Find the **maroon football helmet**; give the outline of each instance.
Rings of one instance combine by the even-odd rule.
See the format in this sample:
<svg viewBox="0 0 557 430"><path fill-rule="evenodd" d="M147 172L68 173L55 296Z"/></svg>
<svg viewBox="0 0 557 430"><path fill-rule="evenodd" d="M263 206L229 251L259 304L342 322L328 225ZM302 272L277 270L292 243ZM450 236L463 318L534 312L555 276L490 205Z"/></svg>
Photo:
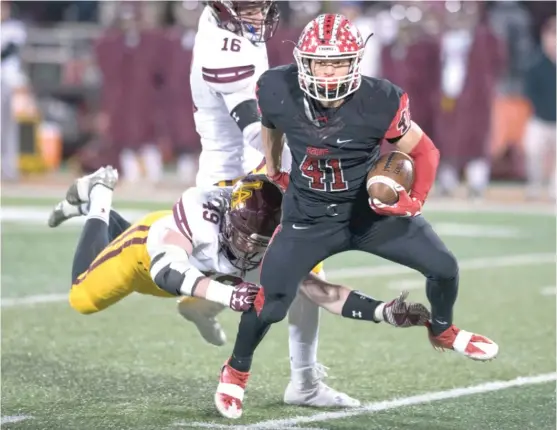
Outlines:
<svg viewBox="0 0 557 430"><path fill-rule="evenodd" d="M273 36L278 25L280 17L280 13L275 1L242 1L215 0L205 2L212 10L215 17L220 27L236 34L242 36L255 43L265 42Z"/></svg>
<svg viewBox="0 0 557 430"><path fill-rule="evenodd" d="M254 270L260 263L271 238L281 219L282 191L264 175L248 175L233 187L230 208L224 216L223 239L224 246L231 255L231 263L240 270Z"/></svg>

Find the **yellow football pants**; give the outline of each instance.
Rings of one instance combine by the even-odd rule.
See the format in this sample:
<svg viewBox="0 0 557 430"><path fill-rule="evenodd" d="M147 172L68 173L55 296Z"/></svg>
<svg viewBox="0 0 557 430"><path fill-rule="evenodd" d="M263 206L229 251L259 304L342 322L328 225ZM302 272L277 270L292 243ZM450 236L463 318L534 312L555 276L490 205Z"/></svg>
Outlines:
<svg viewBox="0 0 557 430"><path fill-rule="evenodd" d="M145 246L150 226L158 219L171 213L170 211L161 211L150 214L131 226L112 242L96 257L87 270L78 277L73 284L69 296L69 302L72 308L83 314L91 314L105 309L134 292L159 297L176 297L158 287L150 277L150 259Z"/></svg>

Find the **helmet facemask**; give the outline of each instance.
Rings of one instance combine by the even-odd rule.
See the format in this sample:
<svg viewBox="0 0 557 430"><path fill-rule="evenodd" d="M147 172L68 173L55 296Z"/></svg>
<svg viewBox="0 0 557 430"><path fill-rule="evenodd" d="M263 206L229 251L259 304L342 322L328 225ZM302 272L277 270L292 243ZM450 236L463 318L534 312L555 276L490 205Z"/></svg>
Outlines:
<svg viewBox="0 0 557 430"><path fill-rule="evenodd" d="M299 83L302 90L311 97L319 101L326 102L341 100L354 92L360 87L362 78L361 77L360 66L363 55L363 49L357 52L338 55L329 55L318 53L304 53L296 47L294 51L294 57L298 66ZM331 63L345 61L350 61L349 66L348 73L342 76L322 77L315 76L312 70L312 61L330 61Z"/></svg>
<svg viewBox="0 0 557 430"><path fill-rule="evenodd" d="M264 255L271 238L253 233L249 234L240 230L240 226L234 226L234 215L227 211L224 218L223 240L223 244L231 257L231 264L238 269L244 271L249 271L258 267L263 259Z"/></svg>
<svg viewBox="0 0 557 430"><path fill-rule="evenodd" d="M236 34L244 37L254 43L263 43L269 40L274 34L279 23L280 13L275 1L222 1L220 2L211 2L219 23L221 27Z"/></svg>

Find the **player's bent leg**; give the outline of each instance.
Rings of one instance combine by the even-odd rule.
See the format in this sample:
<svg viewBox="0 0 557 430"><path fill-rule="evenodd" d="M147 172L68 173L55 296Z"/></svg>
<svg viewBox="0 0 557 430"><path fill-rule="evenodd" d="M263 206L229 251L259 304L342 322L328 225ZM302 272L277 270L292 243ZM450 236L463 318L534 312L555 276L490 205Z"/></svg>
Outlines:
<svg viewBox="0 0 557 430"><path fill-rule="evenodd" d="M452 349L470 358L477 360L490 360L498 354L498 346L491 340L483 336L465 332L459 337L460 330L453 325L453 307L457 297L459 278L459 270L457 260L433 230L431 226L422 216L410 218L387 217L375 222L367 232L360 235L357 239L358 249L366 251L414 269L422 273L426 278L426 293L431 305L431 321L428 325L431 341L436 347L444 349Z"/></svg>
<svg viewBox="0 0 557 430"><path fill-rule="evenodd" d="M199 332L205 341L216 346L223 346L226 342L226 335L220 324L215 317L226 308L221 304L193 297L183 297L178 300L178 311L181 316L187 320L195 324Z"/></svg>
<svg viewBox="0 0 557 430"><path fill-rule="evenodd" d="M295 237L297 232L289 226L279 226L267 250L261 266L261 288L253 309L243 314L241 320L232 356L223 367L215 396L215 404L219 413L228 418L238 418L242 415L243 407L243 395L249 376L253 355L257 347L273 323L278 322L285 318L292 302L296 296L299 283L319 261L326 259L330 254L326 246L319 247L308 237Z"/></svg>
<svg viewBox="0 0 557 430"><path fill-rule="evenodd" d="M117 212L111 209L109 217L109 240L112 241L118 237L132 225L124 218Z"/></svg>
<svg viewBox="0 0 557 430"><path fill-rule="evenodd" d="M318 331L320 307L305 296L299 293L292 304L288 313L289 325L289 346L291 370L291 378L286 388L283 399L285 404L316 407L356 407L360 405L359 401L326 385L323 380L326 376L325 367L317 362Z"/></svg>
<svg viewBox="0 0 557 430"><path fill-rule="evenodd" d="M88 268L73 281L69 296L69 301L72 308L83 314L90 314L98 312L107 308L134 292L133 265L135 261L128 245L124 242L115 241L107 246L91 263Z"/></svg>

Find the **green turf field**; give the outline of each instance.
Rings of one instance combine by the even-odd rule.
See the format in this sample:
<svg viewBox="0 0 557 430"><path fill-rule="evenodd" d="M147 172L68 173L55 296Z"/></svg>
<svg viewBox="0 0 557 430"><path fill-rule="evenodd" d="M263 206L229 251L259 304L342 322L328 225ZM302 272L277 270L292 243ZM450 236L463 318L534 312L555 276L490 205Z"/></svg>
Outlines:
<svg viewBox="0 0 557 430"><path fill-rule="evenodd" d="M224 312L221 318L230 342L220 349L204 344L191 325L175 312L175 300L133 296L97 315L83 316L70 309L64 295L69 287L71 263L79 226L74 224L50 230L40 222L3 221L2 232L2 429L74 430L216 428L286 429L291 428L352 429L488 430L555 429L555 285L555 218L547 215L527 215L435 212L427 215L461 262L461 286L455 314L458 326L490 336L500 344L500 358L490 363L476 363L450 352L438 353L428 343L425 329L395 329L389 326L345 320L323 313L320 341L320 361L330 368L328 384L361 399L366 406L355 411L326 411L282 406L281 399L289 377L286 324L276 325L258 350L246 396L244 418L234 423L218 417L212 401L220 367L231 350L238 320L236 313ZM359 254L343 254L326 263L331 278L385 299L393 298L402 287L411 289L410 299L426 300L420 276L377 258ZM47 209L35 210L37 221ZM461 387L473 387L462 390L446 391Z"/></svg>

